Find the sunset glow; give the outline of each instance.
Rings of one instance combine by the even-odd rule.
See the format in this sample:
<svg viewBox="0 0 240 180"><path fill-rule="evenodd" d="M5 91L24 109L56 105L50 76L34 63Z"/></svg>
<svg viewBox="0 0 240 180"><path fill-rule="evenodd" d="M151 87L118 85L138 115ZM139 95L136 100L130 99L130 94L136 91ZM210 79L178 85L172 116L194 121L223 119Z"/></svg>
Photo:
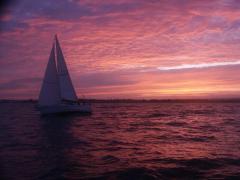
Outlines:
<svg viewBox="0 0 240 180"><path fill-rule="evenodd" d="M7 4L0 18L0 98L22 99L27 98L38 98L41 84L53 41L54 34L58 34L59 39L71 77L79 97L96 98L132 98L147 99L156 98L160 99L173 98L231 98L240 97L240 2L235 0L214 0L210 1L204 0L185 1L179 0L162 1L144 0L105 0L101 1L95 0L44 0L40 1L22 0Z"/></svg>
<svg viewBox="0 0 240 180"><path fill-rule="evenodd" d="M214 62L210 63L196 64L185 64L176 66L164 67L158 67L159 70L175 70L188 69L203 68L215 67L222 66L236 65L240 65L240 61L236 61L234 62Z"/></svg>

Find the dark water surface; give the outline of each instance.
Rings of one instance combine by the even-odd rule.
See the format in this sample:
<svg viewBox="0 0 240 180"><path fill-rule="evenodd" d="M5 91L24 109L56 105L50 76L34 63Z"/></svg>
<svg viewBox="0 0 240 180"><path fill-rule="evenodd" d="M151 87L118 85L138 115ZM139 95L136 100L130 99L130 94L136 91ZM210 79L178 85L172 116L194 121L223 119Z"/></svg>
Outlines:
<svg viewBox="0 0 240 180"><path fill-rule="evenodd" d="M89 116L61 116L41 117L34 103L6 102L0 104L0 179L92 179L203 179L223 179L240 179L240 103L99 103L93 104L93 114Z"/></svg>

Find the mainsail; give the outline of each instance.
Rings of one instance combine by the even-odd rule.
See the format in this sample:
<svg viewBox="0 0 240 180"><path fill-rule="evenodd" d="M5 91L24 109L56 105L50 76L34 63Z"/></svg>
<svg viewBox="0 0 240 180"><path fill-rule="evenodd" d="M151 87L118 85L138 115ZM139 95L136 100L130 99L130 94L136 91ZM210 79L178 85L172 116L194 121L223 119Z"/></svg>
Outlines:
<svg viewBox="0 0 240 180"><path fill-rule="evenodd" d="M47 67L45 73L44 79L42 85L39 97L39 105L42 106L49 106L59 104L61 100L60 95L59 81L57 73L55 58L55 48L54 43L51 51Z"/></svg>
<svg viewBox="0 0 240 180"><path fill-rule="evenodd" d="M77 96L75 91L69 74L68 71L64 58L60 45L58 41L57 36L55 36L57 57L57 67L58 75L59 79L60 89L61 98L64 100L77 101Z"/></svg>

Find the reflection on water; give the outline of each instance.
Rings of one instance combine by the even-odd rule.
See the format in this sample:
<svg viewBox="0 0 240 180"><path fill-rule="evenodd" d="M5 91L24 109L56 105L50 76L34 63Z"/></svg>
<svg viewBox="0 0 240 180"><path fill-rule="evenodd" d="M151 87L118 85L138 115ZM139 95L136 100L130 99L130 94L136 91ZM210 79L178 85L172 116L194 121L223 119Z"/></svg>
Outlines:
<svg viewBox="0 0 240 180"><path fill-rule="evenodd" d="M41 117L34 107L34 103L0 103L0 125L1 129L0 138L0 179L79 179L100 178L132 179L187 178L236 178L240 176L240 104L236 103L145 103L102 103L94 104L92 116L81 116L77 115L67 116L49 116Z"/></svg>
<svg viewBox="0 0 240 180"><path fill-rule="evenodd" d="M41 178L42 179L50 177L57 179L65 178L64 177L64 173L67 172L67 166L68 159L67 154L68 156L68 151L71 147L71 143L72 139L71 137L71 133L69 133L69 129L71 125L73 118L74 117L68 116L62 116L64 117L58 116L44 116L46 117L41 117L42 124L41 128L43 132L43 136L41 144L46 145L46 146L42 148L41 153L43 162L45 165L43 166L49 166L49 171L48 169L47 173L42 175Z"/></svg>

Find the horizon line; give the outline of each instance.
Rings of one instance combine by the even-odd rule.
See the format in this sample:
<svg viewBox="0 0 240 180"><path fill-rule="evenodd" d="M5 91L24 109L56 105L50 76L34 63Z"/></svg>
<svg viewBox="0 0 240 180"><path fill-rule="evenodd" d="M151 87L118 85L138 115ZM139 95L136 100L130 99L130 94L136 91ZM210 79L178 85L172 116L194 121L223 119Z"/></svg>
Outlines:
<svg viewBox="0 0 240 180"><path fill-rule="evenodd" d="M167 98L163 99L153 98L146 99L144 98L140 99L134 98L110 98L106 99L90 98L86 98L84 99L78 98L78 100L82 100L99 101L178 101L193 100L205 101L203 100L211 101L218 100L216 101L227 100L231 100L240 101L240 97L233 98L227 97L223 97L225 98ZM38 99L28 98L26 99L0 99L0 101L38 101Z"/></svg>

